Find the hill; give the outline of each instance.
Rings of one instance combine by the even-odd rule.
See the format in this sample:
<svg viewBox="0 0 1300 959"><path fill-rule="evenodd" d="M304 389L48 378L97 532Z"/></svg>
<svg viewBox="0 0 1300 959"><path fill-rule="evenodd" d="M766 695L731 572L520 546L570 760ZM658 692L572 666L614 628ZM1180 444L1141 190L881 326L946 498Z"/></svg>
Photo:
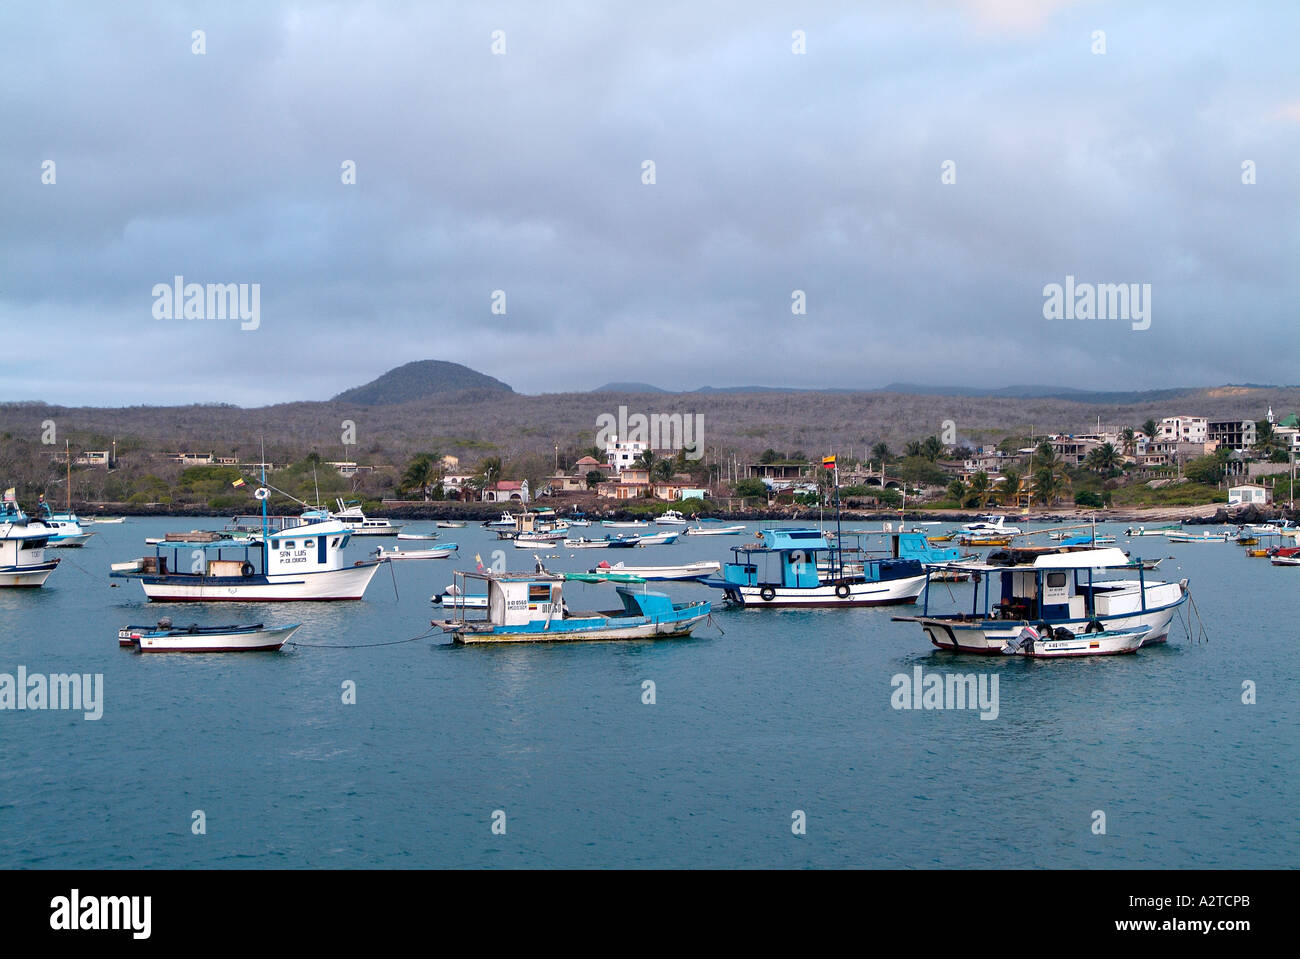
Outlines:
<svg viewBox="0 0 1300 959"><path fill-rule="evenodd" d="M333 398L332 402L346 403L364 406L381 406L396 405L424 399L443 393L476 390L513 393L512 387L496 379L459 364L435 360L423 360L408 363L387 372L369 383L344 391Z"/></svg>

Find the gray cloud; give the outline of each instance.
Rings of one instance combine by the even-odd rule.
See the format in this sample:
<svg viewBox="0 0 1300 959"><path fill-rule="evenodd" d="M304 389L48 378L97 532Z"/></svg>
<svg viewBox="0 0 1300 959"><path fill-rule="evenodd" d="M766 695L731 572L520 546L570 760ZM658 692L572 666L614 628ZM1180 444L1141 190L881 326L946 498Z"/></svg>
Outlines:
<svg viewBox="0 0 1300 959"><path fill-rule="evenodd" d="M740 384L874 386L898 379L997 385L1024 380L1101 388L1294 381L1289 344L1296 287L1300 87L1290 44L1300 13L1284 4L1252 17L1206 4L975 3L616 5L280 5L8 7L0 16L0 321L19 340L75 356L43 364L15 349L0 361L4 397L83 403L226 401L244 405L329 396L414 357L461 361L532 393L588 388L611 379L641 379L669 387ZM1072 273L1081 281L1151 283L1155 310L1150 330L1134 333L1124 321L1044 321L1041 288ZM227 320L154 320L150 290L180 273L193 282L260 282L262 328L246 333ZM791 290L807 291L809 315L790 315ZM489 314L492 290L507 291L507 316ZM40 184L43 160L57 161L57 186ZM492 30L506 30L507 55L490 54ZM807 55L791 54L792 30L807 31ZM340 184L342 161L357 162L357 185ZM206 30L207 54L192 55L190 32ZM1258 184L1242 186L1241 162L1257 163ZM957 184L940 184L942 161L956 162ZM644 159L657 163L657 184L639 182ZM1106 30L1107 54L1089 52L1095 29Z"/></svg>

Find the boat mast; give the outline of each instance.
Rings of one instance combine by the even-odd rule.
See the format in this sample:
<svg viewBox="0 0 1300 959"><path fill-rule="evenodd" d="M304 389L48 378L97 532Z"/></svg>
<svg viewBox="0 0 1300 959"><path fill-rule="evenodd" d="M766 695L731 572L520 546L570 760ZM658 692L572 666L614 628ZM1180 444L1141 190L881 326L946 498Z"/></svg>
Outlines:
<svg viewBox="0 0 1300 959"><path fill-rule="evenodd" d="M70 441L65 437L65 453L67 460L66 501L68 514L71 515L70 497L71 479Z"/></svg>
<svg viewBox="0 0 1300 959"><path fill-rule="evenodd" d="M266 466L264 436L261 442L260 466L262 487L266 494L262 499L262 572L264 576L269 573L268 560L268 516L267 503L269 499L269 491L266 486Z"/></svg>
<svg viewBox="0 0 1300 959"><path fill-rule="evenodd" d="M841 522L838 471L838 460L834 464L834 476L835 498L837 532L836 541L838 564L838 576L844 577L843 552L843 540Z"/></svg>

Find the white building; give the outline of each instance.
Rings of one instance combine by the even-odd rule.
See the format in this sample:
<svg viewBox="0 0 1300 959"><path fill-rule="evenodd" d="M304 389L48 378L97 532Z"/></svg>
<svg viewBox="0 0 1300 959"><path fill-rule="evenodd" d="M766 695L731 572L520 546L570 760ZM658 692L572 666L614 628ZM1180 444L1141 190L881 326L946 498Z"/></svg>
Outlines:
<svg viewBox="0 0 1300 959"><path fill-rule="evenodd" d="M1266 505L1269 501L1269 490L1265 487L1253 484L1243 484L1228 488L1228 505Z"/></svg>
<svg viewBox="0 0 1300 959"><path fill-rule="evenodd" d="M640 456L648 448L646 443L634 441L628 442L619 442L615 435L606 445L606 459L608 466L613 472L618 473L632 466Z"/></svg>
<svg viewBox="0 0 1300 959"><path fill-rule="evenodd" d="M1160 422L1156 440L1203 443L1208 441L1208 419L1204 417L1177 416L1163 418Z"/></svg>

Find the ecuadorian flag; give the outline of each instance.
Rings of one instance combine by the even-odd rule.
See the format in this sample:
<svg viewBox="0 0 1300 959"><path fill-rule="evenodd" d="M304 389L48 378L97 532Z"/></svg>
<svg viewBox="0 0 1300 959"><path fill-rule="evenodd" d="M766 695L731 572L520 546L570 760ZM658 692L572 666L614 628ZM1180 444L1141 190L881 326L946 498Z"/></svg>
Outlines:
<svg viewBox="0 0 1300 959"><path fill-rule="evenodd" d="M232 482L232 486L235 488L240 488L246 485L245 480L241 477Z"/></svg>
<svg viewBox="0 0 1300 959"><path fill-rule="evenodd" d="M822 463L823 467L827 469L834 469L836 465L836 456L833 454L823 458Z"/></svg>

